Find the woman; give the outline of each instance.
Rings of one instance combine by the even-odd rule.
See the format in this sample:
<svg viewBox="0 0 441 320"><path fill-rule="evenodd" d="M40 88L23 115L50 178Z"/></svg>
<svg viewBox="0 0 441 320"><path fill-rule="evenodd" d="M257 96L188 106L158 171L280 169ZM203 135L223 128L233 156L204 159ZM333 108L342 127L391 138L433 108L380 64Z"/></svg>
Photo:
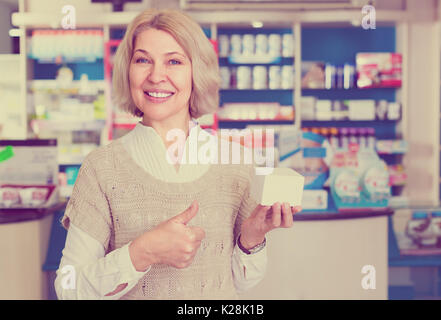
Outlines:
<svg viewBox="0 0 441 320"><path fill-rule="evenodd" d="M258 205L249 196L250 179L254 169L252 165L170 162L171 149L170 132L178 130L186 135L183 148L188 154L192 151L191 138L205 133L193 119L215 111L218 105L219 72L215 52L198 24L181 12L169 10L161 11L147 10L137 16L130 24L116 54L113 79L115 99L120 107L142 119L130 133L92 152L83 162L62 222L68 233L55 285L59 299L229 299L237 298L237 293L252 287L263 278L266 265L265 234L274 228L292 226L292 215L301 209L277 203L270 207ZM74 270L74 278L71 273L67 286L65 270ZM183 154L178 152L178 159L184 159Z"/></svg>

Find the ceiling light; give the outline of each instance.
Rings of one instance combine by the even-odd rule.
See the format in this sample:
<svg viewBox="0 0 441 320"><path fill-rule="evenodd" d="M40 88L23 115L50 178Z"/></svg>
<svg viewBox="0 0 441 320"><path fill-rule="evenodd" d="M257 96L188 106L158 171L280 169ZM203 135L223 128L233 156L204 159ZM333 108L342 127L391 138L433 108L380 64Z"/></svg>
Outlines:
<svg viewBox="0 0 441 320"><path fill-rule="evenodd" d="M351 23L354 27L358 27L362 24L361 23L359 20L355 19L351 21Z"/></svg>
<svg viewBox="0 0 441 320"><path fill-rule="evenodd" d="M255 28L261 28L263 27L263 23L259 21L256 21L252 22L252 27Z"/></svg>
<svg viewBox="0 0 441 320"><path fill-rule="evenodd" d="M21 32L23 31L17 28L13 28L15 29L10 29L9 32L9 36L12 37L20 37L23 33Z"/></svg>

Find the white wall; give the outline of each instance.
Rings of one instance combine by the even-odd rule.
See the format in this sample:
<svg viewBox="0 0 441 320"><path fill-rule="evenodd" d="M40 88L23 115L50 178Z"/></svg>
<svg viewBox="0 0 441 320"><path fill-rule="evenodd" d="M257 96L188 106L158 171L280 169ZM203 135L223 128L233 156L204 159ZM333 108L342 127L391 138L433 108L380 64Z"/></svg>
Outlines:
<svg viewBox="0 0 441 320"><path fill-rule="evenodd" d="M415 201L428 203L438 201L439 173L439 127L440 119L439 114L440 66L439 35L436 24L431 23L412 23L409 28L409 77L408 136L410 147L406 163L409 173L409 196Z"/></svg>
<svg viewBox="0 0 441 320"><path fill-rule="evenodd" d="M332 300L367 300L371 299L382 300L388 297L388 284L387 235L387 216L369 218L309 221L296 221L292 229L280 229L270 232L267 236L268 265L264 279L253 288L241 294L238 298L246 300ZM362 287L362 281L368 273L362 268L369 265L374 267L376 273L369 273L375 281L375 288L367 289Z"/></svg>
<svg viewBox="0 0 441 320"><path fill-rule="evenodd" d="M436 10L434 1L427 0L423 1L408 1L408 9L412 14L412 20L409 24L408 33L408 60L407 64L408 70L408 106L407 137L410 148L405 160L409 178L407 192L413 202L425 205L436 205L439 199L439 155L440 135L439 131L440 119L440 43L441 37L439 25L434 19Z"/></svg>

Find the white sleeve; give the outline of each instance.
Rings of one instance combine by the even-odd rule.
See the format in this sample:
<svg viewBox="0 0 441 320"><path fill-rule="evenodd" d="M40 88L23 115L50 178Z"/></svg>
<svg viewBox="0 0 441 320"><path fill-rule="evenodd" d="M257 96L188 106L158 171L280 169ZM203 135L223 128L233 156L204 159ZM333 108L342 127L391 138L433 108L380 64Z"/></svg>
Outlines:
<svg viewBox="0 0 441 320"><path fill-rule="evenodd" d="M248 255L241 250L236 243L233 250L232 261L232 268L234 284L238 293L241 293L248 290L256 285L264 278L266 270L267 262L267 251L266 246L260 251L256 253Z"/></svg>
<svg viewBox="0 0 441 320"><path fill-rule="evenodd" d="M128 247L130 243L105 255L104 247L95 239L71 223L69 227L64 248L62 252L62 256L59 268L56 272L55 287L58 299L105 299L114 300L120 298L135 286L142 276L150 270L150 268L144 272L137 272L133 265L129 253ZM127 286L120 292L111 296L104 296L107 294L114 291L119 285L127 283Z"/></svg>

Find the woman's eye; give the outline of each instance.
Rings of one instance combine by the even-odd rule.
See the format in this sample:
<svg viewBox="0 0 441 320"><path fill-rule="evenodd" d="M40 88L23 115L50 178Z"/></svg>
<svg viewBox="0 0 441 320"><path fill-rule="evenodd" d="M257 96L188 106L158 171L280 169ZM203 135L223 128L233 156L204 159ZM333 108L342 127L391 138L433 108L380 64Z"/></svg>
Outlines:
<svg viewBox="0 0 441 320"><path fill-rule="evenodd" d="M137 58L135 61L135 63L147 63L148 61L148 59L144 58Z"/></svg>
<svg viewBox="0 0 441 320"><path fill-rule="evenodd" d="M171 59L169 62L170 64L175 65L181 64L181 62L175 59Z"/></svg>

